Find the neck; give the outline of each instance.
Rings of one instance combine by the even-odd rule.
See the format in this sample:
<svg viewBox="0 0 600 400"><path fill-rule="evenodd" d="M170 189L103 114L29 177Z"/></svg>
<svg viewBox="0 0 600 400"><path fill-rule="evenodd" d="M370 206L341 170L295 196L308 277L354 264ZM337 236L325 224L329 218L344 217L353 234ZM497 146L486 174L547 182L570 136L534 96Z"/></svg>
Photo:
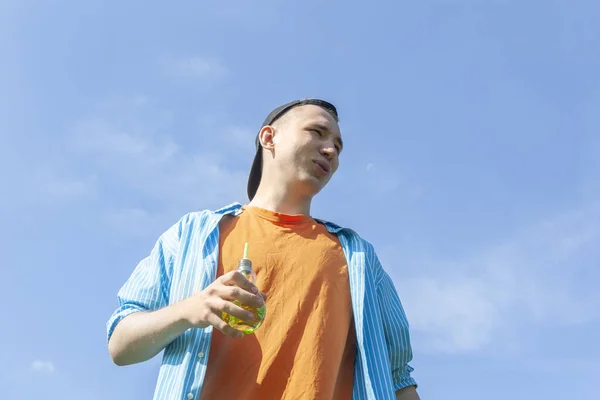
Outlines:
<svg viewBox="0 0 600 400"><path fill-rule="evenodd" d="M256 194L248 206L257 207L279 213L291 215L296 215L300 214L309 216L312 196L303 196L298 194L298 192L285 187L280 186L269 185L265 183L260 185Z"/></svg>

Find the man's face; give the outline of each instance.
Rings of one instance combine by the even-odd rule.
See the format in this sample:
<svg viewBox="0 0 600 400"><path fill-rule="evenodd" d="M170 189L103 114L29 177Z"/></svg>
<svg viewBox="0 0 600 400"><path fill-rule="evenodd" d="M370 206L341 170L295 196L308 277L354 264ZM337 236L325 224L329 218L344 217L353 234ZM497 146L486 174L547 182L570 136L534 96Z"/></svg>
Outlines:
<svg viewBox="0 0 600 400"><path fill-rule="evenodd" d="M306 105L294 108L273 124L274 131L272 139L274 149L271 155L273 159L273 166L278 169L280 177L288 182L297 182L302 190L311 195L317 194L329 181L338 168L339 164L339 155L342 149L342 141L339 127L333 116L323 108L313 105Z"/></svg>

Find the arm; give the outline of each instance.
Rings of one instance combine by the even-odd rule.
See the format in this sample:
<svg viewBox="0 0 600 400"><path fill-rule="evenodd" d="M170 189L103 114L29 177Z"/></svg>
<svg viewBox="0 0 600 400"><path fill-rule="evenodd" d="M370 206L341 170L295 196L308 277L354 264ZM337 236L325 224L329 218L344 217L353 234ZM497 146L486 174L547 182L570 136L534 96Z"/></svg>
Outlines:
<svg viewBox="0 0 600 400"><path fill-rule="evenodd" d="M403 388L397 391L396 392L396 400L420 400L420 398L416 391L415 386L411 386Z"/></svg>
<svg viewBox="0 0 600 400"><path fill-rule="evenodd" d="M125 365L146 360L152 357L162 350L167 343L186 330L171 309L164 308L169 304L168 294L170 290L172 271L175 258L179 248L180 228L180 224L175 224L161 235L148 256L139 262L131 275L119 291L118 296L119 306L112 315L107 323L107 337L109 353L114 362L118 365ZM153 342L153 347L147 344Z"/></svg>
<svg viewBox="0 0 600 400"><path fill-rule="evenodd" d="M161 351L173 340L190 328L203 328L212 325L228 336L236 338L242 338L243 334L231 327L221 319L222 312L244 319L250 320L254 315L233 304L230 300L238 300L243 304L247 304L258 307L264 304L264 299L253 284L248 281L242 274L236 271L232 271L218 279L201 292L180 302L153 312L138 312L130 315L122 320L114 330L109 342L109 352L116 365L128 365L145 361L153 357Z"/></svg>
<svg viewBox="0 0 600 400"><path fill-rule="evenodd" d="M142 362L152 358L161 351L172 341L191 327L184 317L180 303L152 312L136 312L124 318L119 322L109 340L108 347L111 358L116 365L122 366Z"/></svg>
<svg viewBox="0 0 600 400"><path fill-rule="evenodd" d="M180 227L177 223L161 236L152 250L151 254L139 263L118 294L120 306L113 314L107 323L107 339L110 356L117 365L127 365L148 360L160 352L171 342L191 327L202 328L212 325L227 335L237 337L242 334L225 323L220 317L223 311L242 319L247 318L247 312L226 300L238 300L244 304L259 305L264 301L261 296L251 293L254 287L239 273L226 274L214 282L201 292L173 305L169 305L172 271L179 244Z"/></svg>

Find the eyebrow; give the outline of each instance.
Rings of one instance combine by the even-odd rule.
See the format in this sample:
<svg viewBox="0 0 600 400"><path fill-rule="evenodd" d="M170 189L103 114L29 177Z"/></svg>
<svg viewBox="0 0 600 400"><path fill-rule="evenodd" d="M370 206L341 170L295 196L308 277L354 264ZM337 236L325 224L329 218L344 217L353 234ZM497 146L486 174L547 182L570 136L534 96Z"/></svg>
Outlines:
<svg viewBox="0 0 600 400"><path fill-rule="evenodd" d="M330 134L331 134L331 132L328 127L324 125L319 123L317 123L313 125L315 126L315 127ZM340 147L340 149L343 149L344 145L343 144L343 139L342 141L341 137L337 136L336 139Z"/></svg>

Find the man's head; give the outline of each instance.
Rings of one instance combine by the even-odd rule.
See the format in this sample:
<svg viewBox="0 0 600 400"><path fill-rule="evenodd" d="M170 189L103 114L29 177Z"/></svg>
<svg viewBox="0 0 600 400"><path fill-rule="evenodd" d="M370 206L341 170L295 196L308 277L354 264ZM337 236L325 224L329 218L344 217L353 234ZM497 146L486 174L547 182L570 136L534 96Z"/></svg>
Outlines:
<svg viewBox="0 0 600 400"><path fill-rule="evenodd" d="M252 200L260 184L266 180L270 183L291 186L309 196L317 194L329 181L338 168L339 162L338 158L343 146L339 127L337 110L333 105L322 100L309 99L295 101L279 107L271 112L264 121L256 139L257 151L248 182L248 197Z"/></svg>

